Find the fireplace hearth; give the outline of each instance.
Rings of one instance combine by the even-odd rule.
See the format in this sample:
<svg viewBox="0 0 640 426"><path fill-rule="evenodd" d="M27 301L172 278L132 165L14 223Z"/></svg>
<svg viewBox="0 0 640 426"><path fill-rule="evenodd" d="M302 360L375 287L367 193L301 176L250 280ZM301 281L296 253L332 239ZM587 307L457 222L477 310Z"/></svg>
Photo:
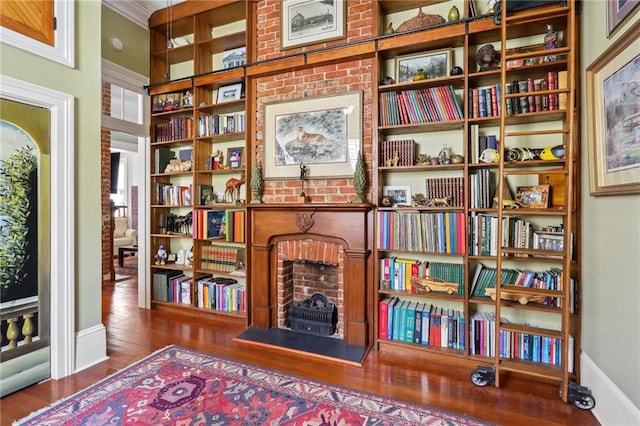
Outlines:
<svg viewBox="0 0 640 426"><path fill-rule="evenodd" d="M251 284L248 293L250 308L248 317L251 335L259 335L263 332L278 333L278 339L265 338L261 344L269 345L271 349L277 350L282 335L314 338L326 338L348 347L358 347L367 352L373 340L373 271L372 240L374 220L372 207L367 204L306 204L293 205L287 204L251 204L247 206L250 230L248 275ZM286 321L290 307L294 305L296 311L320 291L326 296L326 305L334 304L331 313L322 313L323 321L305 318L306 312L299 319L295 314L292 320ZM325 277L320 279L320 284L295 284L296 290L287 290L294 274L293 264L317 264L322 268L336 270ZM304 296L293 296L299 285ZM324 280L332 282L322 290L316 289L325 285ZM306 271L302 274L310 275L317 273ZM326 317L331 317L331 323L327 322ZM287 321L289 328L284 328Z"/></svg>

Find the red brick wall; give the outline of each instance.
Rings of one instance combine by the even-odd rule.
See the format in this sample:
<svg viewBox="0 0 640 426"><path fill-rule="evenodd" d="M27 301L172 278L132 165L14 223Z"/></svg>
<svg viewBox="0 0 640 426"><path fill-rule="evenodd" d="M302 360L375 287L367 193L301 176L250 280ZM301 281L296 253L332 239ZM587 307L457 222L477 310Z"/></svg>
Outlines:
<svg viewBox="0 0 640 426"><path fill-rule="evenodd" d="M371 183L372 139L372 122L371 111L374 59L363 59L305 69L257 79L256 130L256 148L259 161L263 161L263 120L264 104L273 102L345 93L351 91L363 91L363 117L362 122L363 150L369 184ZM282 51L280 45L280 1L262 1L258 5L257 58L260 61L346 43L344 39ZM356 197L352 178L316 179L310 178L305 184L305 192L311 202L349 202ZM369 0L349 0L347 10L347 42L353 42L372 37L373 17ZM266 180L263 198L264 202L295 202L301 190L299 180ZM367 200L371 201L370 184L367 188Z"/></svg>

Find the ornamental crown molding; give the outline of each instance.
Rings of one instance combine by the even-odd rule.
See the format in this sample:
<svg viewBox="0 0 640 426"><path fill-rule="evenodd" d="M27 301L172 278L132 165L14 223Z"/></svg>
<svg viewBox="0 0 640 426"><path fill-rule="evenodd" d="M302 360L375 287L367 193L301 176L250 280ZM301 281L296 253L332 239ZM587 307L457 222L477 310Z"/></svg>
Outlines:
<svg viewBox="0 0 640 426"><path fill-rule="evenodd" d="M127 1L119 0L102 0L103 4L117 13L146 29L148 29L148 21L151 15L157 10L163 9L186 0L131 0Z"/></svg>

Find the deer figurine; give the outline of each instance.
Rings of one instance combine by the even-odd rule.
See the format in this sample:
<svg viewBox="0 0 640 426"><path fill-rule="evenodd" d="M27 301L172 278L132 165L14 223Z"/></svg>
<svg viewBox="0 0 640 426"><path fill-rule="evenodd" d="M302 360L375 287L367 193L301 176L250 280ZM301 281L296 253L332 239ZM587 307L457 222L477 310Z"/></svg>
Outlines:
<svg viewBox="0 0 640 426"><path fill-rule="evenodd" d="M224 200L226 201L233 202L237 201L240 197L240 189L241 185L245 183L246 177L245 173L243 170L239 179L235 178L231 178L227 180L225 187Z"/></svg>

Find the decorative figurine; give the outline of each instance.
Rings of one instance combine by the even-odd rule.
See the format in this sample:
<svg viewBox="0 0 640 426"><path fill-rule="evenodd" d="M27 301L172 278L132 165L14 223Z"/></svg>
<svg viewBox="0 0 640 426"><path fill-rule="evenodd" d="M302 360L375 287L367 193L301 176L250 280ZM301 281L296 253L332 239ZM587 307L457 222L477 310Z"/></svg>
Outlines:
<svg viewBox="0 0 640 426"><path fill-rule="evenodd" d="M261 197L264 186L262 175L262 169L260 165L256 156L254 159L254 164L250 182L251 187L253 195L253 198L250 203L262 203Z"/></svg>
<svg viewBox="0 0 640 426"><path fill-rule="evenodd" d="M499 67L499 60L497 52L492 44L486 44L479 48L477 52L477 62L480 67L478 71L486 71L500 68Z"/></svg>
<svg viewBox="0 0 640 426"><path fill-rule="evenodd" d="M358 156L355 168L354 175L354 188L358 197L351 202L354 203L365 203L366 201L364 197L364 191L366 184L366 172L364 162L364 157L361 151Z"/></svg>
<svg viewBox="0 0 640 426"><path fill-rule="evenodd" d="M488 8L487 13L494 13L494 8L497 2L497 0L488 0L487 3Z"/></svg>
<svg viewBox="0 0 640 426"><path fill-rule="evenodd" d="M186 252L185 259L185 266L192 266L193 264L193 247L192 247Z"/></svg>
<svg viewBox="0 0 640 426"><path fill-rule="evenodd" d="M426 76L423 69L421 68L419 69L417 69L417 71L415 75L413 77L413 81L419 81L428 78L427 74Z"/></svg>
<svg viewBox="0 0 640 426"><path fill-rule="evenodd" d="M186 252L183 248L179 249L177 254L177 258L175 262L177 264L184 265L185 263L186 256Z"/></svg>
<svg viewBox="0 0 640 426"><path fill-rule="evenodd" d="M226 181L225 187L224 198L223 196L224 201L232 202L236 202L240 197L240 189L241 185L245 183L246 179L245 171L242 171L239 179L235 178L231 178Z"/></svg>
<svg viewBox="0 0 640 426"><path fill-rule="evenodd" d="M166 263L167 255L168 257L167 252L164 244L160 244L156 255L155 256L155 264L158 265L163 265Z"/></svg>
<svg viewBox="0 0 640 426"><path fill-rule="evenodd" d="M301 190L300 197L305 197L306 195L304 191L304 182L305 182L308 171L308 167L303 164L305 163L300 163L300 172Z"/></svg>
<svg viewBox="0 0 640 426"><path fill-rule="evenodd" d="M544 50L552 50L557 48L557 39L558 37L557 32L555 32L550 24L547 24L547 30L544 37ZM548 55L544 57L544 62L551 62L557 59L557 55Z"/></svg>
<svg viewBox="0 0 640 426"><path fill-rule="evenodd" d="M386 35L390 34L394 34L395 32L394 28L393 27L392 23L389 23L385 29L384 34Z"/></svg>

